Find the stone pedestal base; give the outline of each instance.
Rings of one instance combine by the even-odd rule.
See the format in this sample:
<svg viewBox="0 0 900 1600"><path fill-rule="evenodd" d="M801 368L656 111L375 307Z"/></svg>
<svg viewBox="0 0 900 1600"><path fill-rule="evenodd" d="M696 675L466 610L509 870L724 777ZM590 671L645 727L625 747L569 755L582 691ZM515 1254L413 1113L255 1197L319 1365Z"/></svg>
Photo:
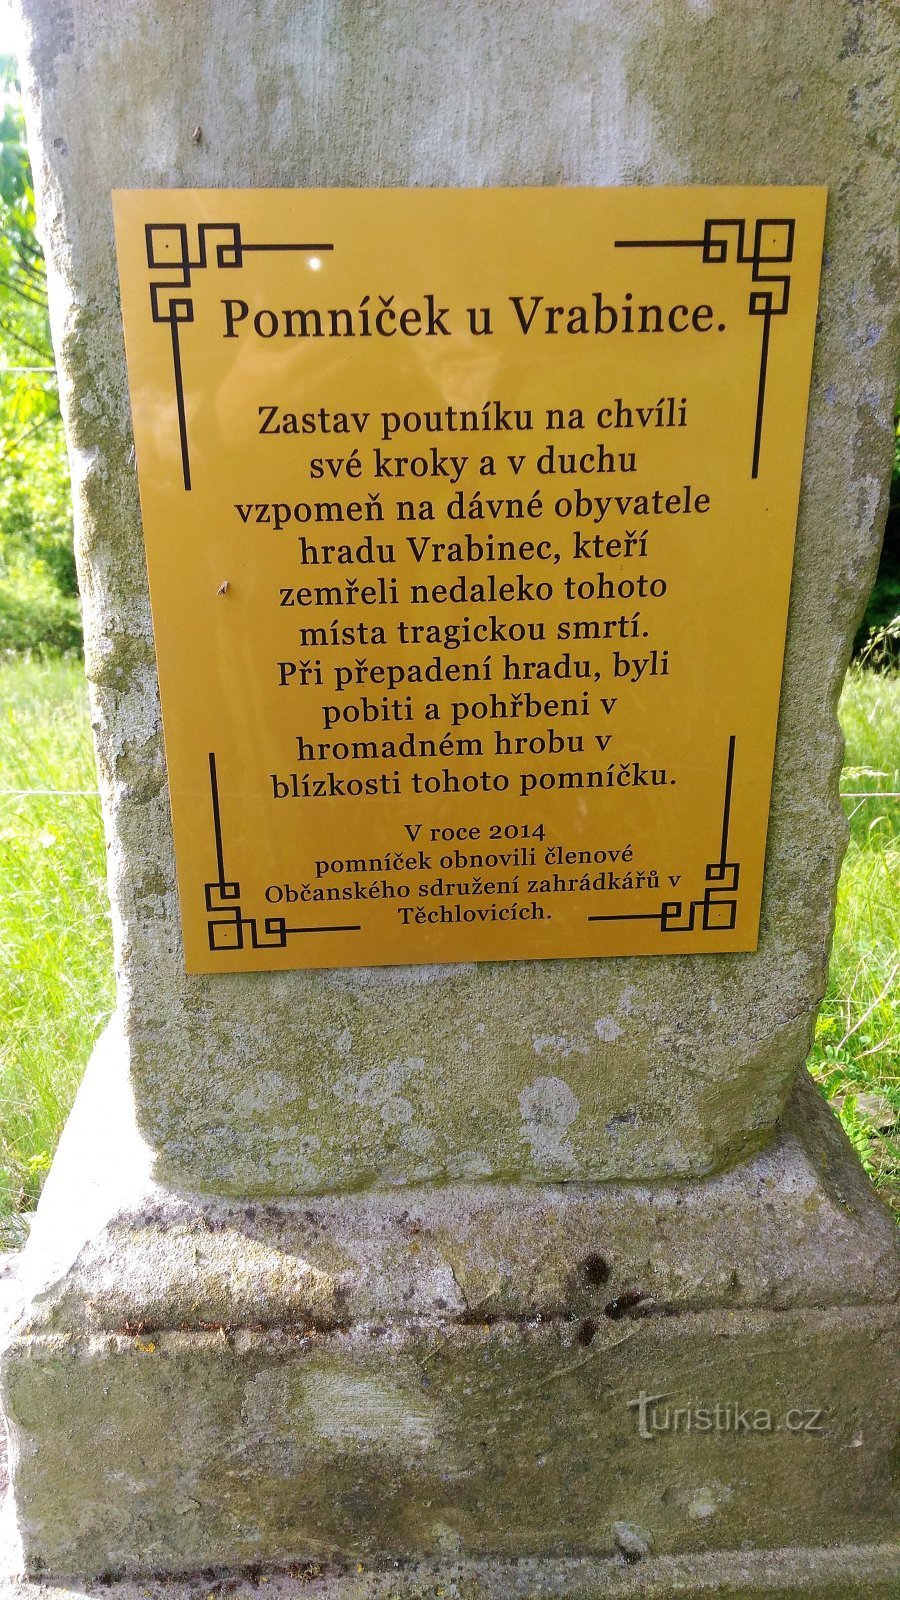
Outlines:
<svg viewBox="0 0 900 1600"><path fill-rule="evenodd" d="M358 1562L342 1569L316 1561L249 1574L206 1571L180 1577L141 1578L114 1582L45 1582L11 1578L1 1589L5 1600L787 1600L811 1597L815 1600L896 1600L900 1545L808 1550L797 1548L646 1559L630 1565L622 1558L591 1558L396 1563L375 1571Z"/></svg>
<svg viewBox="0 0 900 1600"><path fill-rule="evenodd" d="M6 1340L3 1369L18 1566L32 1574L99 1576L272 1568L269 1590L338 1597L680 1595L888 1595L888 1458L893 1435L894 1233L832 1117L808 1084L800 1083L775 1145L752 1161L703 1183L517 1189L492 1184L257 1203L166 1191L154 1183L128 1108L118 1044L111 1034L97 1052L60 1148L23 1261L24 1302ZM192 1580L160 1594L201 1593Z"/></svg>

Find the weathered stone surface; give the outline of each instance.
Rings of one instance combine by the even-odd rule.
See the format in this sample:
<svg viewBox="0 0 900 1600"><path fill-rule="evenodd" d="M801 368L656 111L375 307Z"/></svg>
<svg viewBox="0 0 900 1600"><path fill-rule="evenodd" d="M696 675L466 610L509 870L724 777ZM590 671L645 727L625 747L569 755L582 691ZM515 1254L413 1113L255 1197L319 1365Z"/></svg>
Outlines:
<svg viewBox="0 0 900 1600"><path fill-rule="evenodd" d="M98 1045L61 1143L16 1279L26 1304L17 1321L18 1333L89 1336L126 1328L195 1330L210 1326L336 1327L425 1316L448 1322L612 1317L623 1299L638 1297L642 1315L759 1306L790 1309L889 1302L897 1296L897 1234L831 1114L808 1082L799 1083L775 1143L751 1161L707 1180L636 1185L450 1186L264 1203L169 1191L152 1178L152 1153L138 1135L121 1060L124 1046L114 1026Z"/></svg>
<svg viewBox="0 0 900 1600"><path fill-rule="evenodd" d="M604 1562L557 1592L593 1594L623 1552L623 1527L639 1530L651 1561L706 1553L882 1541L890 1532L889 1457L895 1419L890 1379L895 1323L894 1233L824 1104L801 1094L771 1151L705 1183L422 1190L253 1206L205 1195L169 1195L149 1178L150 1156L129 1121L112 1037L89 1074L33 1227L18 1276L25 1298L4 1349L4 1407L9 1420L18 1531L30 1571L102 1573L317 1561L381 1566L388 1560L595 1556ZM641 1425L640 1394L660 1397L667 1426ZM686 1426L684 1408L718 1406L721 1426ZM497 1593L556 1594L538 1578ZM487 1569L474 1566L458 1593L477 1595ZM766 1411L771 1421L759 1429L737 1419ZM106 1151L116 1151L116 1172L103 1175Z"/></svg>
<svg viewBox="0 0 900 1600"><path fill-rule="evenodd" d="M235 1572L207 1572L189 1577L74 1584L10 1578L1 1589L10 1600L211 1600L259 1600L262 1583L266 1600L782 1600L802 1594L812 1600L895 1600L900 1546L874 1546L728 1553L723 1555L652 1558L635 1565L608 1558L504 1562L494 1560L407 1564L393 1562L387 1570L370 1570L361 1562L344 1569L315 1561L295 1566L292 1572L274 1569L248 1577Z"/></svg>
<svg viewBox="0 0 900 1600"><path fill-rule="evenodd" d="M108 830L118 958L138 1118L168 1180L250 1197L452 1178L578 1180L703 1174L760 1146L784 1106L824 984L835 878L846 831L835 789L841 750L834 709L850 641L875 565L889 456L895 375L890 79L895 10L874 0L797 0L788 8L642 0L628 6L497 4L458 0L387 6L271 0L263 23L239 0L169 11L145 0L120 7L87 0L56 6L25 0L29 107L78 509L78 544L95 724ZM110 200L112 186L607 184L662 183L828 183L831 196L759 951L744 955L185 978L181 966L172 844L116 285Z"/></svg>

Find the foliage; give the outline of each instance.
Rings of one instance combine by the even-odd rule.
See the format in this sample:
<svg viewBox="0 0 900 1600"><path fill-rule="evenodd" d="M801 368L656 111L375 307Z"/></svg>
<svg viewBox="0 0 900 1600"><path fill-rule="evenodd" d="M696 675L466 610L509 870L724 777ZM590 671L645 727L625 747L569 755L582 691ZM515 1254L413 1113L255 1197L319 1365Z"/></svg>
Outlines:
<svg viewBox="0 0 900 1600"><path fill-rule="evenodd" d="M44 648L70 651L80 644L80 624L72 543L72 524L67 472L49 328L44 260L37 240L33 187L12 60L0 57L0 88L5 96L0 111L0 649Z"/></svg>
<svg viewBox="0 0 900 1600"><path fill-rule="evenodd" d="M819 1015L810 1069L839 1116L865 1167L887 1197L900 1207L900 802L900 674L871 672L854 665L848 675L840 708L847 748L841 786L852 832L839 886L836 931L827 993Z"/></svg>
<svg viewBox="0 0 900 1600"><path fill-rule="evenodd" d="M15 1240L15 1215L34 1206L94 1039L114 1005L109 914L105 885L105 854L84 680L80 661L39 661L18 657L0 663L0 790L23 790L22 794L0 794L0 979L0 1234Z"/></svg>

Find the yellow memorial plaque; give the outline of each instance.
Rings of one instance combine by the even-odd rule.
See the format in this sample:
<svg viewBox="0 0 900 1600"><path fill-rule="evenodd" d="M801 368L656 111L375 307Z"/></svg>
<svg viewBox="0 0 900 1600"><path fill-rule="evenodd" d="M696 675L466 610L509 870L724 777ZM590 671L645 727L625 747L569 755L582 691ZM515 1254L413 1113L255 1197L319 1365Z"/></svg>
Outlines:
<svg viewBox="0 0 900 1600"><path fill-rule="evenodd" d="M121 191L114 198L123 310L176 850L186 965L189 972L749 950L756 944L826 194L819 188L541 189L499 190Z"/></svg>

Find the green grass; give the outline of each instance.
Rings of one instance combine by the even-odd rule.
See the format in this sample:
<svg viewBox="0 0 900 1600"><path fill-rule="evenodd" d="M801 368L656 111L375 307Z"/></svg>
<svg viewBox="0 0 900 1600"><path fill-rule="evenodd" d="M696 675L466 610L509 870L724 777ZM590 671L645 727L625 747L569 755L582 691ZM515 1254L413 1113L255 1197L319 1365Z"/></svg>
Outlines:
<svg viewBox="0 0 900 1600"><path fill-rule="evenodd" d="M110 929L104 879L104 850L98 798L88 794L0 795L0 1234L15 1240L17 1215L33 1206L90 1049L114 1005ZM837 930L828 991L820 1015L811 1067L869 1172L890 1199L900 1197L900 1153L896 1134L900 1108L900 807L895 799L846 799L852 835L839 890ZM0 789L94 790L95 779L82 665L77 661L32 661L10 658L0 664ZM856 670L847 679L841 713L848 744L842 790L900 792L900 678Z"/></svg>
<svg viewBox="0 0 900 1600"><path fill-rule="evenodd" d="M105 883L105 851L97 795L33 794L0 794L0 1235L15 1241L17 1214L34 1206L94 1039L114 1007L111 935ZM0 789L96 790L96 782L82 663L77 660L32 661L12 658L0 664Z"/></svg>
<svg viewBox="0 0 900 1600"><path fill-rule="evenodd" d="M839 1116L866 1169L887 1200L900 1209L900 888L900 801L896 798L844 799L852 833L839 885L836 931L827 993L820 1012L810 1069ZM841 719L847 744L841 788L845 796L881 791L881 796L900 793L900 674L880 675L854 666L848 676L841 702Z"/></svg>

